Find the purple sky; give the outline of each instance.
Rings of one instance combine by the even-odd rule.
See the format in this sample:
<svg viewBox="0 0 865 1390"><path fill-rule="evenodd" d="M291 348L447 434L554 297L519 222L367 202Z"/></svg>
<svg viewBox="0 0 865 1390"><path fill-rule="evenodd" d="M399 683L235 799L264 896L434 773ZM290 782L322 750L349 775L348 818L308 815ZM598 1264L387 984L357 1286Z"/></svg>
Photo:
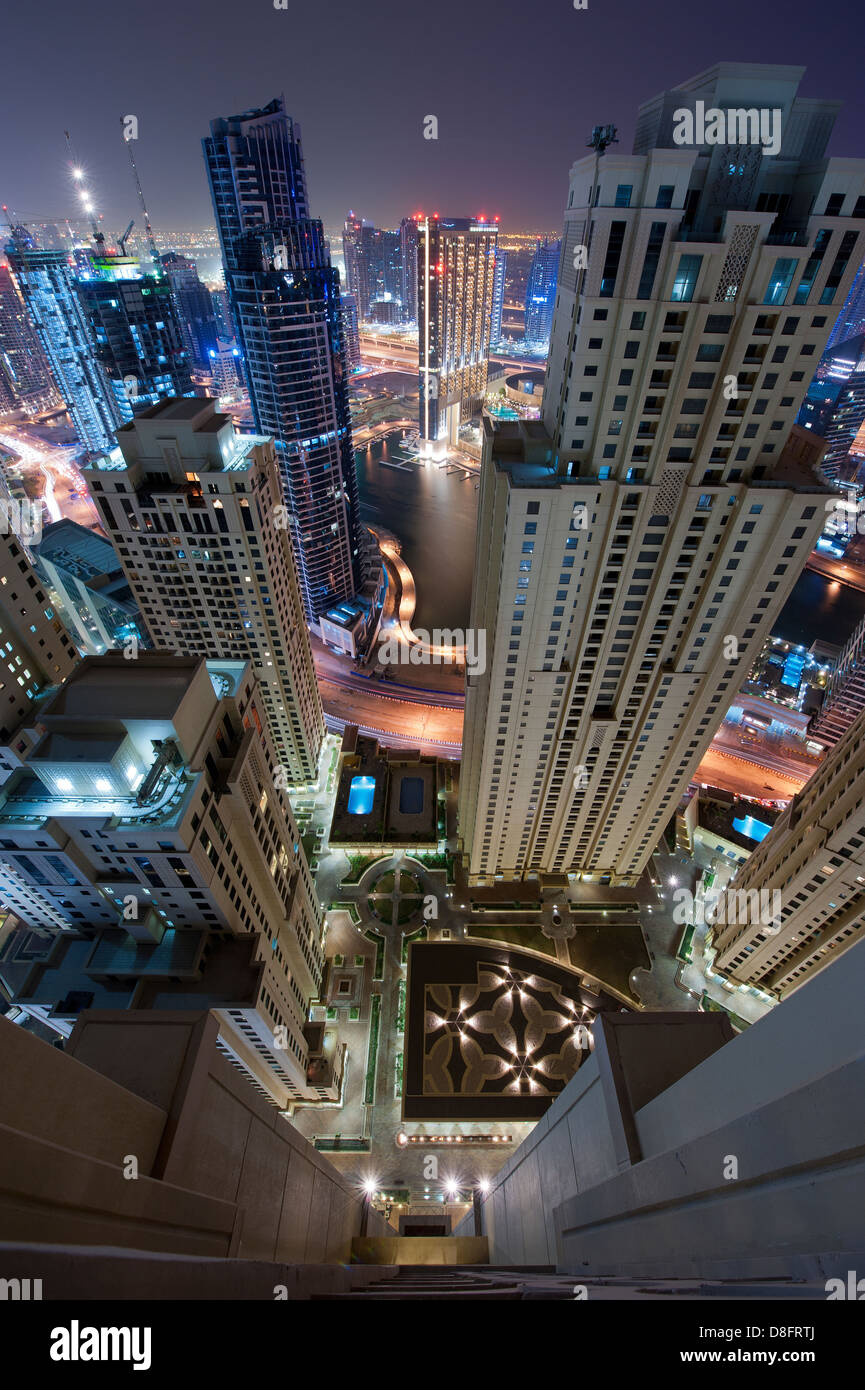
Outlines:
<svg viewBox="0 0 865 1390"><path fill-rule="evenodd" d="M138 212L118 118L137 114L140 136L136 153L153 223L166 229L201 226L212 221L200 145L211 118L259 105L280 92L302 128L312 212L333 228L349 208L385 227L418 209L454 214L498 213L504 230L560 228L570 164L583 154L592 124L617 123L623 150L630 148L638 103L721 60L806 64L802 94L844 100L830 152L849 156L865 154L865 87L856 11L846 0L726 0L723 6L665 0L589 0L588 10L576 11L571 0L433 0L423 5L407 0L288 0L288 10L274 10L272 0L155 0L138 5L48 0L47 4L14 5L4 21L5 73L0 89L0 202L33 219L74 210L64 136L67 126L112 237ZM439 117L439 140L423 140L422 119L430 113Z"/></svg>

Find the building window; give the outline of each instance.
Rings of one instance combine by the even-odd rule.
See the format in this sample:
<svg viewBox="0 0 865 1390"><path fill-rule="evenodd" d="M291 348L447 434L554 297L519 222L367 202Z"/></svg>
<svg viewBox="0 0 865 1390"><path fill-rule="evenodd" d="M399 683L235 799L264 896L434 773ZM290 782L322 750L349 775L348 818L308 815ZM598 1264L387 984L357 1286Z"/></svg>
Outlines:
<svg viewBox="0 0 865 1390"><path fill-rule="evenodd" d="M690 302L693 297L702 263L702 256L684 255L679 258L678 269L672 286L671 297L672 301Z"/></svg>
<svg viewBox="0 0 865 1390"><path fill-rule="evenodd" d="M775 262L768 284L763 303L767 305L782 305L786 302L786 298L790 288L798 261L790 258L779 258Z"/></svg>
<svg viewBox="0 0 865 1390"><path fill-rule="evenodd" d="M650 299L659 262L667 224L663 222L652 222L646 252L637 293L637 300L646 300Z"/></svg>

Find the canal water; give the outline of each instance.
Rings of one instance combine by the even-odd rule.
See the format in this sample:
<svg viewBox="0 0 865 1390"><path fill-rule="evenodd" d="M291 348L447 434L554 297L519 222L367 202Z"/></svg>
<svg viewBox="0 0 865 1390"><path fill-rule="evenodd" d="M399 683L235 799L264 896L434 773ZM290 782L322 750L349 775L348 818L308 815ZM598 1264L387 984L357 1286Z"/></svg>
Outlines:
<svg viewBox="0 0 865 1390"><path fill-rule="evenodd" d="M397 432L356 451L356 459L362 520L388 528L402 541L402 556L414 575L418 603L412 625L423 629L468 627L474 555L477 502L477 476L466 480L464 472L447 473L433 464L407 463L399 447L403 432Z"/></svg>
<svg viewBox="0 0 865 1390"><path fill-rule="evenodd" d="M424 628L464 628L468 626L474 553L478 479L411 462L407 463L400 448L401 430L356 452L362 519L389 528L403 542L402 553L415 578L418 601L414 624ZM865 595L807 570L801 576L773 628L773 634L807 647L817 638L842 646L865 613Z"/></svg>

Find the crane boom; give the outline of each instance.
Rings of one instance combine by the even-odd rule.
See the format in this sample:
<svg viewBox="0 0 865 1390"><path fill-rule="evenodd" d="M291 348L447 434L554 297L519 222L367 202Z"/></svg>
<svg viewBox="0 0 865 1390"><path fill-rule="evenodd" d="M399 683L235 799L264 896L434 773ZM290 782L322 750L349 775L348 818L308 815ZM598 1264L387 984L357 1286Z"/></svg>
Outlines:
<svg viewBox="0 0 865 1390"><path fill-rule="evenodd" d="M131 138L128 138L125 132L125 117L120 118L124 142L127 148L140 206L143 216L146 236L155 274L159 276L163 273L152 227L147 209L142 187L133 152Z"/></svg>

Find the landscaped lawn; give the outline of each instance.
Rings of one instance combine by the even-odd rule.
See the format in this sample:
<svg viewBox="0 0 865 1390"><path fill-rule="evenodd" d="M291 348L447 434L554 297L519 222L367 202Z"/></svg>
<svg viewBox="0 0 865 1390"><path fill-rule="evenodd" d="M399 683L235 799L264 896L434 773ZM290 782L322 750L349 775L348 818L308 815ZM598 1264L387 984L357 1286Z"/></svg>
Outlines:
<svg viewBox="0 0 865 1390"><path fill-rule="evenodd" d="M421 887L417 877L405 870L400 871L399 890L402 895L419 895L421 891Z"/></svg>
<svg viewBox="0 0 865 1390"><path fill-rule="evenodd" d="M376 893L392 894L395 886L395 872L392 870L385 874L372 885L372 890Z"/></svg>
<svg viewBox="0 0 865 1390"><path fill-rule="evenodd" d="M357 883L365 870L383 856L377 855L349 855L349 871L343 880L344 883Z"/></svg>
<svg viewBox="0 0 865 1390"><path fill-rule="evenodd" d="M398 903L397 918L397 923L402 924L408 922L420 909L422 905L422 899L418 897L411 897L409 898L400 898Z"/></svg>
<svg viewBox="0 0 865 1390"><path fill-rule="evenodd" d="M498 941L505 945L534 950L556 959L556 950L555 943L543 935L537 926L531 925L520 927L513 925L484 925L471 923L466 926L467 936L485 940Z"/></svg>
<svg viewBox="0 0 865 1390"><path fill-rule="evenodd" d="M636 999L630 984L630 973L637 968L650 969L650 961L639 925L602 922L592 924L577 924L575 936L567 940L566 945L572 967L607 984L627 998Z"/></svg>
<svg viewBox="0 0 865 1390"><path fill-rule="evenodd" d="M401 960L402 964L406 964L408 956L408 948L411 942L420 939L426 938L428 932L426 926L422 926L414 931L405 935L402 940L401 953Z"/></svg>

